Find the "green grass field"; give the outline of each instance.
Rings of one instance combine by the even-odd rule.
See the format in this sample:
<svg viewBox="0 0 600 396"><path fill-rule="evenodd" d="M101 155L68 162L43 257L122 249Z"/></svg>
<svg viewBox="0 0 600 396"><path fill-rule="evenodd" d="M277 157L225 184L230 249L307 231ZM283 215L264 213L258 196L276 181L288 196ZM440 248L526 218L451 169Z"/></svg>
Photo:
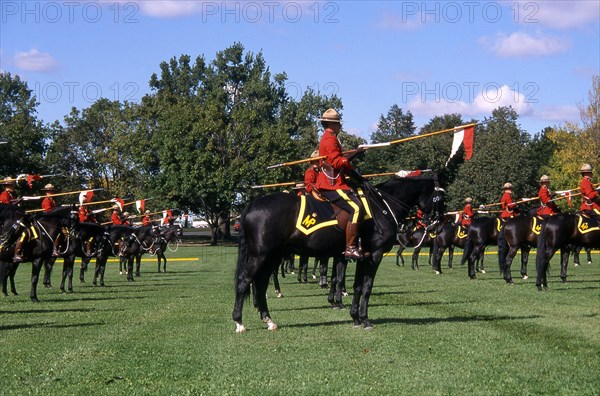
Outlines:
<svg viewBox="0 0 600 396"><path fill-rule="evenodd" d="M299 394L318 395L397 394L418 395L527 395L532 394L591 395L600 393L600 254L593 255L594 265L569 266L569 283L560 283L557 259L552 262L549 292L536 291L534 263L530 262L530 280L518 280L518 268L512 267L516 284L508 287L498 273L494 255L486 257L488 272L468 281L465 267L458 267L437 277L422 258L420 272L394 266L394 257L386 258L380 268L371 300L370 316L376 328L371 332L353 328L348 311L328 309L326 294L315 283L297 284L295 274L282 280L284 298L276 299L270 287L269 300L271 315L281 329L269 333L249 300L244 309L245 334L236 334L231 318L236 249L223 247L183 247L167 257L199 257L197 261L170 262L168 274L157 274L155 262L142 264L142 277L130 284L118 271L118 264L109 263L105 288L93 288L89 270L85 285L75 279L75 294L59 294L60 266L54 270L54 289L39 288L40 304L28 301L30 264L20 266L17 283L20 295L0 299L0 388L4 395L31 394L56 395L86 394L135 395L153 394L174 395L272 395Z"/></svg>

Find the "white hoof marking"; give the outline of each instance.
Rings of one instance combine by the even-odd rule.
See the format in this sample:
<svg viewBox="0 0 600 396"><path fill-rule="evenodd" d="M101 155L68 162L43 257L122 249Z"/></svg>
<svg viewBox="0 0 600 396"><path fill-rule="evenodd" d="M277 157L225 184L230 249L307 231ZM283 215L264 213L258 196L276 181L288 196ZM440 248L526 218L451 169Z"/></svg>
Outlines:
<svg viewBox="0 0 600 396"><path fill-rule="evenodd" d="M241 333L246 332L246 329L244 325L240 323L236 322L236 328L235 332L237 333Z"/></svg>
<svg viewBox="0 0 600 396"><path fill-rule="evenodd" d="M525 274L522 279L525 280L529 279L528 278L527 274L526 276Z"/></svg>
<svg viewBox="0 0 600 396"><path fill-rule="evenodd" d="M270 319L268 319L267 323L269 332L270 331L276 331L278 328L277 324Z"/></svg>

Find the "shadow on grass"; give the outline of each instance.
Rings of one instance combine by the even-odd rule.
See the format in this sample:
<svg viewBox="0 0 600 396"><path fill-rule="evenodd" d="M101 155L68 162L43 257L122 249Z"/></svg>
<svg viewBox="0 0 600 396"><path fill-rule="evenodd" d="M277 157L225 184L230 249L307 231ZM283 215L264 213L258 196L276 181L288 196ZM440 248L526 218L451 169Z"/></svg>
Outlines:
<svg viewBox="0 0 600 396"><path fill-rule="evenodd" d="M460 323L483 322L488 322L512 320L527 320L540 318L543 316L535 315L528 316L475 316L471 317L463 316L458 316L438 318L395 318L371 319L371 321L374 325L393 324L416 325L428 325L440 323ZM351 323L351 320L344 320L342 321L334 321L297 324L284 325L284 327L289 328L316 327L327 326L336 326Z"/></svg>
<svg viewBox="0 0 600 396"><path fill-rule="evenodd" d="M59 328L57 329L64 328L89 327L101 325L105 325L105 322L97 322L93 323L69 324L38 323L36 324L26 324L12 325L0 326L0 331L7 330L32 329L30 328Z"/></svg>
<svg viewBox="0 0 600 396"><path fill-rule="evenodd" d="M91 308L81 308L79 309L50 309L46 310L42 309L20 310L10 311L0 311L0 314L23 314L52 313L75 312L94 312L98 310Z"/></svg>
<svg viewBox="0 0 600 396"><path fill-rule="evenodd" d="M106 297L98 298L100 297L96 298L84 298L62 299L44 299L41 301L42 303L47 302L70 303L78 302L97 301L108 301L121 299L121 297ZM126 297L129 299L144 299L147 297L133 296L131 297Z"/></svg>

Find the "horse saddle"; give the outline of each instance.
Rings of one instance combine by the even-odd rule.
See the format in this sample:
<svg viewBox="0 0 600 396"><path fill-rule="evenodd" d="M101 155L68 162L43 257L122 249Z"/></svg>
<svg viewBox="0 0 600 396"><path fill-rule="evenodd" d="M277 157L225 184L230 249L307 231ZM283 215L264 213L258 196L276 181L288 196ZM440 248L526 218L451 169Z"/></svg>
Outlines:
<svg viewBox="0 0 600 396"><path fill-rule="evenodd" d="M595 231L600 231L600 222L598 218L591 217L584 214L578 214L578 231L582 234Z"/></svg>
<svg viewBox="0 0 600 396"><path fill-rule="evenodd" d="M350 217L348 212L341 209L333 203L321 200L311 196L302 195L300 198L300 208L296 223L296 228L306 235L308 235L322 228L336 226L341 230L345 230ZM372 219L370 208L365 196L359 188L357 195L362 202L365 209L365 214L362 220Z"/></svg>

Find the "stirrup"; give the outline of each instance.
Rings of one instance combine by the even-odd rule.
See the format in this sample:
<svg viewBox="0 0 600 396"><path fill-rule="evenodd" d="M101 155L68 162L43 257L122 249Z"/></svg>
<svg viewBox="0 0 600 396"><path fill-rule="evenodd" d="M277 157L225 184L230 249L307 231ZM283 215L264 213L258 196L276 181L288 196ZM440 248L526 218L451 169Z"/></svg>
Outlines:
<svg viewBox="0 0 600 396"><path fill-rule="evenodd" d="M20 255L14 255L13 260L13 262L22 262L23 260L23 256L19 254Z"/></svg>
<svg viewBox="0 0 600 396"><path fill-rule="evenodd" d="M362 255L354 245L349 245L346 249L344 253L344 257L347 259L352 260L357 260L362 258Z"/></svg>
<svg viewBox="0 0 600 396"><path fill-rule="evenodd" d="M56 258L60 256L60 253L55 249L54 249L51 256L52 258Z"/></svg>

